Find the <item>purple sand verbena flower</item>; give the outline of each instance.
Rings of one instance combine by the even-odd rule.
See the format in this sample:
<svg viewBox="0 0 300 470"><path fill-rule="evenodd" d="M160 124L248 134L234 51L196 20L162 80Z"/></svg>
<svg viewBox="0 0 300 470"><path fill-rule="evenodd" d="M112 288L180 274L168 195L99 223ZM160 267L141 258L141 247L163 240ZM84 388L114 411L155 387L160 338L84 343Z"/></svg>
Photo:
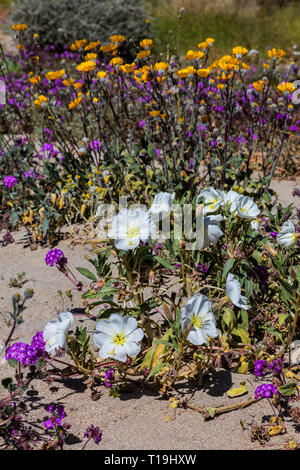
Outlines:
<svg viewBox="0 0 300 470"><path fill-rule="evenodd" d="M270 363L268 367L275 375L280 373L284 365L284 360L280 358L276 358L278 359L275 359Z"/></svg>
<svg viewBox="0 0 300 470"><path fill-rule="evenodd" d="M48 251L47 255L46 253L45 261L47 265L52 267L53 266L57 263L60 267L61 266L67 263L67 258L65 258L63 251L55 248Z"/></svg>
<svg viewBox="0 0 300 470"><path fill-rule="evenodd" d="M92 438L96 444L99 444L101 442L102 438L102 432L98 426L96 428L92 423L86 430L83 436L89 439L91 439Z"/></svg>
<svg viewBox="0 0 300 470"><path fill-rule="evenodd" d="M37 332L33 338L30 345L22 342L15 343L9 347L7 349L5 357L7 361L8 360L13 359L24 365L33 365L37 363L40 358L44 357L46 353L45 350L46 343L43 337L43 332Z"/></svg>
<svg viewBox="0 0 300 470"><path fill-rule="evenodd" d="M266 374L267 373L268 365L267 361L263 360L257 360L255 361L254 374L255 376L260 377Z"/></svg>
<svg viewBox="0 0 300 470"><path fill-rule="evenodd" d="M7 175L3 180L4 185L9 189L15 186L18 182L16 178L12 175Z"/></svg>
<svg viewBox="0 0 300 470"><path fill-rule="evenodd" d="M255 391L255 399L266 398L271 398L275 395L276 396L278 395L278 391L277 387L272 384L262 384L257 387Z"/></svg>

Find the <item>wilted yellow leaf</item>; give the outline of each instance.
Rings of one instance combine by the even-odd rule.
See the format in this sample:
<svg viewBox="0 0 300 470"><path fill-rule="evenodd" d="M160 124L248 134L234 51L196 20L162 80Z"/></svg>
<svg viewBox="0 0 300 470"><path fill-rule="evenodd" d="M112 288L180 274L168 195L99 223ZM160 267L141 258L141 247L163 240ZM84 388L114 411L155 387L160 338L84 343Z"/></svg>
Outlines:
<svg viewBox="0 0 300 470"><path fill-rule="evenodd" d="M282 425L274 425L276 426L271 426L268 433L271 436L275 436L283 433L284 429L284 426Z"/></svg>
<svg viewBox="0 0 300 470"><path fill-rule="evenodd" d="M240 396L245 394L248 393L247 386L246 388L245 382L241 382L240 385L240 387L233 388L226 392L229 397L232 398Z"/></svg>

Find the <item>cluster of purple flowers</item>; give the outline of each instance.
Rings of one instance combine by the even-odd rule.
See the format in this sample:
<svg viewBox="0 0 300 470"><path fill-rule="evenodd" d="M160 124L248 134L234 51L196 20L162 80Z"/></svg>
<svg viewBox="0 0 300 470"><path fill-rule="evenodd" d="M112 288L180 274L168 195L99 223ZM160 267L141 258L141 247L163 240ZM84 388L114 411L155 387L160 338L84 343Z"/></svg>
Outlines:
<svg viewBox="0 0 300 470"><path fill-rule="evenodd" d="M25 343L19 342L14 344L7 348L6 355L5 354L6 360L13 359L24 365L33 365L37 363L40 358L44 357L46 353L45 348L46 343L43 337L43 332L37 332L33 338L30 345Z"/></svg>
<svg viewBox="0 0 300 470"><path fill-rule="evenodd" d="M3 182L6 188L10 189L11 188L15 186L18 182L18 181L13 175L9 175L4 178Z"/></svg>
<svg viewBox="0 0 300 470"><path fill-rule="evenodd" d="M101 442L102 438L102 432L98 426L96 428L92 423L86 430L83 436L89 439L91 439L92 438L96 444L99 444Z"/></svg>
<svg viewBox="0 0 300 470"><path fill-rule="evenodd" d="M47 255L46 253L45 261L47 265L52 267L53 266L56 264L60 265L60 266L66 263L67 262L67 258L65 258L63 251L55 248L48 251Z"/></svg>
<svg viewBox="0 0 300 470"><path fill-rule="evenodd" d="M257 387L255 391L255 399L264 398L271 398L275 395L276 396L278 395L278 391L277 387L272 384L262 384Z"/></svg>
<svg viewBox="0 0 300 470"><path fill-rule="evenodd" d="M210 268L210 266L206 264L198 264L196 267L197 270L201 272L207 273Z"/></svg>
<svg viewBox="0 0 300 470"><path fill-rule="evenodd" d="M51 414L51 416L43 421L43 425L48 429L53 429L57 426L61 426L62 424L62 420L66 417L66 413L63 406L54 404L51 404L46 407L46 411Z"/></svg>
<svg viewBox="0 0 300 470"><path fill-rule="evenodd" d="M265 360L256 360L255 362L254 371L254 375L258 377L264 376L268 371L272 371L275 375L281 372L282 369L284 365L284 361L282 359L278 358L269 363Z"/></svg>
<svg viewBox="0 0 300 470"><path fill-rule="evenodd" d="M112 383L111 383L114 379L114 373L115 369L111 368L105 372L105 377L104 375L105 381L105 387L111 387L112 385Z"/></svg>
<svg viewBox="0 0 300 470"><path fill-rule="evenodd" d="M260 288L264 287L266 284L268 280L269 276L268 270L265 266L261 265L258 265L253 267L254 272L253 277L255 277L255 274L258 276L259 284Z"/></svg>

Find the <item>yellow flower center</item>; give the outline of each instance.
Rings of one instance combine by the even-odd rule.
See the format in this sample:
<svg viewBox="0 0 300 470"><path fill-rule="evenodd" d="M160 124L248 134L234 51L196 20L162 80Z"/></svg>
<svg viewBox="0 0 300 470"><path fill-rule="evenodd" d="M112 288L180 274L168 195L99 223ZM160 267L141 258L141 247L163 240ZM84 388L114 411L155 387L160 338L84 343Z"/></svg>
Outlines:
<svg viewBox="0 0 300 470"><path fill-rule="evenodd" d="M118 333L120 334L116 334L113 338L113 342L117 345L121 345L125 343L126 339L125 340L125 335L122 333Z"/></svg>
<svg viewBox="0 0 300 470"><path fill-rule="evenodd" d="M195 328L200 329L202 328L205 322L205 317L200 318L197 314L194 314L191 320Z"/></svg>
<svg viewBox="0 0 300 470"><path fill-rule="evenodd" d="M127 235L128 239L132 239L136 238L139 234L140 230L138 227L132 226L133 227L129 227L127 231Z"/></svg>

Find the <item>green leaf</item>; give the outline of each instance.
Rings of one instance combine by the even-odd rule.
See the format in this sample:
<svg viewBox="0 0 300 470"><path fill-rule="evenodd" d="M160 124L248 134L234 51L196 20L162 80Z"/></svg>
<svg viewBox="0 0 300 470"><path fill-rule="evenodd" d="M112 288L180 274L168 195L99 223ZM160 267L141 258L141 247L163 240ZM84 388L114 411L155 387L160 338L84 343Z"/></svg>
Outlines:
<svg viewBox="0 0 300 470"><path fill-rule="evenodd" d="M280 394L287 396L291 396L295 394L297 390L297 385L293 382L289 382L277 388Z"/></svg>
<svg viewBox="0 0 300 470"><path fill-rule="evenodd" d="M77 271L85 277L93 281L97 282L97 279L95 275L87 269L86 268L76 267Z"/></svg>
<svg viewBox="0 0 300 470"><path fill-rule="evenodd" d="M232 335L240 339L240 342L243 344L251 344L251 341L249 335L243 328L239 327L234 329L233 329L231 333Z"/></svg>
<svg viewBox="0 0 300 470"><path fill-rule="evenodd" d="M159 373L166 365L165 363L159 363L161 364L157 364L155 367L154 366L151 370L146 380L147 380L153 376Z"/></svg>
<svg viewBox="0 0 300 470"><path fill-rule="evenodd" d="M158 256L154 256L154 259L160 264L164 267L170 270L172 270L175 268L172 265L162 258Z"/></svg>
<svg viewBox="0 0 300 470"><path fill-rule="evenodd" d="M207 407L206 410L209 416L212 418L215 416L216 408L212 407Z"/></svg>
<svg viewBox="0 0 300 470"><path fill-rule="evenodd" d="M225 263L223 269L222 278L224 279L227 275L233 266L235 261L235 259L233 258L229 258Z"/></svg>
<svg viewBox="0 0 300 470"><path fill-rule="evenodd" d="M19 213L13 212L10 215L10 221L13 226L15 226L17 222L19 217L18 214Z"/></svg>

